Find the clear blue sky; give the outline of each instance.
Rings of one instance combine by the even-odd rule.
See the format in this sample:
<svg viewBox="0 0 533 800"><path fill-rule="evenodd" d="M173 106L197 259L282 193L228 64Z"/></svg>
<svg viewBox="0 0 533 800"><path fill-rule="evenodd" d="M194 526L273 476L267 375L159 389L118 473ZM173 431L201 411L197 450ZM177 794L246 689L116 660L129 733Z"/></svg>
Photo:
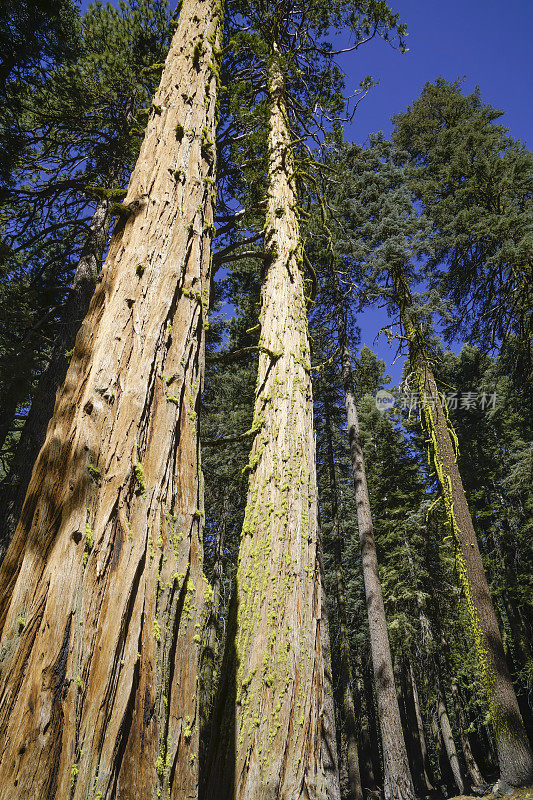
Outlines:
<svg viewBox="0 0 533 800"><path fill-rule="evenodd" d="M425 82L442 76L449 80L465 75L467 91L479 84L484 100L506 112L502 121L510 128L512 135L531 145L533 114L533 48L531 42L533 27L533 0L389 0L390 5L408 26L407 53L403 55L378 39L355 53L345 56L342 65L346 73L348 90L356 88L361 78L369 74L380 81L359 106L355 120L346 128L346 138L363 144L370 132L382 130L389 135L391 115L400 111L417 98ZM363 341L378 352L386 362L395 383L400 378L402 363L391 366L394 356L383 338L374 344L374 337L387 320L379 311L369 310L360 319ZM88 7L88 0L82 0L82 9Z"/></svg>

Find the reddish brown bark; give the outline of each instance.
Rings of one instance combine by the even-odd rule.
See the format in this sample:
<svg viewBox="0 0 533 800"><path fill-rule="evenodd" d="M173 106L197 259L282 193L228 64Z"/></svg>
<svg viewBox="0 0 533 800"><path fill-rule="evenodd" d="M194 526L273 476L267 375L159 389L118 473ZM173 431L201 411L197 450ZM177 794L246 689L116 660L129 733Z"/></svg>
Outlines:
<svg viewBox="0 0 533 800"><path fill-rule="evenodd" d="M202 572L201 526L202 496L196 416L203 375L204 323L209 283L210 242L214 199L213 186L217 77L210 64L221 30L221 9L215 2L185 0L125 202L131 213L118 219L101 279L78 337L72 360L32 477L20 521L0 573L1 670L0 675L0 796L1 800L114 798L195 797L197 793L197 690L198 654L206 585Z"/></svg>

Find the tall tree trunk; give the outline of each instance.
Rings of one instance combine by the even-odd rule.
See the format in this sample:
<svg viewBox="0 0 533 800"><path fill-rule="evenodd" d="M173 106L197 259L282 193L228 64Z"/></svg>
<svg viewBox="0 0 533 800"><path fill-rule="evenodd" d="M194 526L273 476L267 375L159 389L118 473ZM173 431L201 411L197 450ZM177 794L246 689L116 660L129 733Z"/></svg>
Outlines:
<svg viewBox="0 0 533 800"><path fill-rule="evenodd" d="M342 559L342 537L339 520L337 486L333 445L333 434L330 405L327 387L321 386L324 405L324 416L326 431L328 467L331 499L331 520L333 524L333 542L336 584L336 595L339 624L340 675L343 717L346 741L346 761L349 786L352 798L362 800L362 793L357 740L357 726L353 693L353 683L351 663L351 653L346 606L346 597Z"/></svg>
<svg viewBox="0 0 533 800"><path fill-rule="evenodd" d="M19 524L0 571L1 670L0 675L0 799L84 798L196 797L198 778L198 653L207 581L202 574L202 487L196 417L203 377L205 317L209 284L210 240L214 208L214 141L218 78L211 62L221 38L222 8L217 2L185 0L126 199L129 215L118 221L100 282L78 335L69 369L32 476Z"/></svg>
<svg viewBox="0 0 533 800"><path fill-rule="evenodd" d="M423 423L429 439L433 463L443 494L447 518L456 546L456 555L461 583L465 596L497 746L501 778L512 786L527 785L533 778L533 757L507 664L501 636L471 517L458 468L454 433L443 409L420 325L411 310L411 296L403 273L398 269L391 270L395 294L409 348L409 356L421 402Z"/></svg>
<svg viewBox="0 0 533 800"><path fill-rule="evenodd" d="M32 398L31 408L21 433L16 452L11 465L8 482L2 486L0 501L0 560L2 559L18 522L30 480L33 466L45 439L47 427L53 413L57 390L63 384L68 366L67 352L74 347L76 336L86 314L93 294L105 244L110 217L108 200L102 199L97 204L89 230L62 313L58 336L48 364L41 375Z"/></svg>
<svg viewBox="0 0 533 800"><path fill-rule="evenodd" d="M426 793L431 792L433 789L429 775L430 770L418 690L415 675L411 658L409 657L405 673L405 688L406 710L407 716L412 733L415 758L419 768L420 784L421 792Z"/></svg>
<svg viewBox="0 0 533 800"><path fill-rule="evenodd" d="M339 798L335 732L327 659L327 630L323 598L317 519L315 453L309 348L303 287L302 248L296 211L297 198L294 182L294 160L288 123L284 79L280 60L275 50L271 56L268 80L270 111L269 146L269 179L265 241L273 256L267 267L262 290L261 330L258 378L253 427L257 430L248 466L249 486L226 650L220 709L214 728L206 797L218 800L332 798Z"/></svg>
<svg viewBox="0 0 533 800"><path fill-rule="evenodd" d="M360 437L353 376L343 304L336 274L332 269L331 279L334 297L339 345L342 363L342 371L347 417L349 442L354 481L366 603L370 632L370 639L379 721L383 747L385 800L413 800L414 792L402 727L394 680L394 675L374 538L369 496Z"/></svg>
<svg viewBox="0 0 533 800"><path fill-rule="evenodd" d="M470 780L473 786L479 786L485 783L473 754L468 737L464 711L458 687L454 680L451 685L451 690L454 703L455 713L465 762Z"/></svg>
<svg viewBox="0 0 533 800"><path fill-rule="evenodd" d="M460 794L464 794L464 784L456 748L453 736L452 729L443 695L439 687L438 689L437 712L438 722L448 760L455 782Z"/></svg>
<svg viewBox="0 0 533 800"><path fill-rule="evenodd" d="M359 713L359 748L358 748L361 779L363 790L372 791L376 789L377 785L372 758L375 753L375 745L378 740L378 732L373 738L371 732L373 727L372 722L372 709L368 707L368 703L365 699L365 688L362 676L359 674L357 677L357 693Z"/></svg>
<svg viewBox="0 0 533 800"><path fill-rule="evenodd" d="M446 795L449 790L455 793L455 781L446 750L444 746L441 730L438 719L438 706L436 703L431 719L431 729L439 767L439 778L442 792Z"/></svg>
<svg viewBox="0 0 533 800"><path fill-rule="evenodd" d="M478 786L484 783L484 781L473 754L467 734L466 722L458 685L453 677L453 674L450 662L448 642L438 619L437 620L437 629L440 634L441 649L447 683L450 687L455 711L455 716L465 763L468 774L473 786Z"/></svg>

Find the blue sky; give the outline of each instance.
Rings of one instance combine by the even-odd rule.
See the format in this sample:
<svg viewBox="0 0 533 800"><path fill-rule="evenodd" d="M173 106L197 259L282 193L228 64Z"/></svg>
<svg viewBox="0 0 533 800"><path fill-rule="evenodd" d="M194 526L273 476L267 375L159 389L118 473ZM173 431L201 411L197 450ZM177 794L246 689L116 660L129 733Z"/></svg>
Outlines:
<svg viewBox="0 0 533 800"><path fill-rule="evenodd" d="M359 108L357 116L347 130L346 137L362 143L370 131L383 130L390 133L390 115L406 108L419 94L425 82L441 76L451 80L466 74L466 88L470 90L479 84L484 99L496 107L506 110L505 122L515 137L531 142L533 71L531 32L533 25L533 2L529 0L395 0L390 0L390 5L407 24L409 33L407 40L409 52L403 55L382 42L371 43L357 53L345 57L343 65L349 85L355 85L361 77L369 73L380 80L380 85L373 89Z"/></svg>
<svg viewBox="0 0 533 800"><path fill-rule="evenodd" d="M360 105L353 121L346 129L346 138L363 144L370 132L382 130L387 134L391 132L390 116L403 110L418 97L425 82L441 76L451 81L466 75L465 88L470 91L478 84L485 101L506 112L502 122L509 127L512 135L531 145L532 138L533 52L530 39L533 28L533 0L389 0L390 5L407 25L409 33L407 40L408 53L401 54L382 41L374 41L355 53L344 56L343 64L348 90L356 88L361 78L369 74L380 81ZM400 360L393 366L394 354L382 337L375 343L377 332L387 321L381 312L371 309L360 317L362 339L384 359L395 382L400 379L402 364ZM82 9L88 6L87 0L82 0Z"/></svg>

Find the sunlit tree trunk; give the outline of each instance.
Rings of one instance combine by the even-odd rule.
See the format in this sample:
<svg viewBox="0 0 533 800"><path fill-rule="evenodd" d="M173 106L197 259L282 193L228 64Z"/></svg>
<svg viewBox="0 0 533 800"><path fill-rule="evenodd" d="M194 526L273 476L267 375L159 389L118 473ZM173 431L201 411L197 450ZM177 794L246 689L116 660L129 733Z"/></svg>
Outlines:
<svg viewBox="0 0 533 800"><path fill-rule="evenodd" d="M361 549L366 603L370 633L370 641L379 720L383 749L385 800L414 800L414 791L402 727L394 679L394 675L381 585L379 577L378 564L365 468L361 444L353 377L343 304L336 274L332 270L331 281L333 290L339 345L342 363L342 376L344 389L350 451L354 482L360 545Z"/></svg>
<svg viewBox="0 0 533 800"><path fill-rule="evenodd" d="M30 411L24 425L10 469L8 481L3 485L0 500L0 561L3 556L17 525L35 462L45 438L47 427L52 415L57 391L64 381L68 365L68 353L74 346L76 336L86 314L93 294L105 244L110 219L109 200L103 199L98 202L62 313L58 335L49 362L40 377L32 398Z"/></svg>
<svg viewBox="0 0 533 800"><path fill-rule="evenodd" d="M297 199L294 181L294 160L290 139L282 62L274 49L269 63L268 94L270 106L268 190L265 245L272 254L263 283L260 345L276 357L261 350L253 426L257 430L248 466L249 486L223 668L220 704L213 731L206 798L221 800L297 800L339 797L334 718L329 674L327 634L318 538L314 432L309 350L302 270L302 247L296 210Z"/></svg>
<svg viewBox="0 0 533 800"><path fill-rule="evenodd" d="M146 134L98 286L76 341L73 356L33 473L20 521L0 572L0 733L3 744L0 763L1 800L115 798L196 797L198 780L198 657L207 585L202 572L202 487L196 417L203 378L205 314L207 309L215 169L214 144L217 94L216 47L220 45L222 10L217 2L185 0L149 119Z"/></svg>

